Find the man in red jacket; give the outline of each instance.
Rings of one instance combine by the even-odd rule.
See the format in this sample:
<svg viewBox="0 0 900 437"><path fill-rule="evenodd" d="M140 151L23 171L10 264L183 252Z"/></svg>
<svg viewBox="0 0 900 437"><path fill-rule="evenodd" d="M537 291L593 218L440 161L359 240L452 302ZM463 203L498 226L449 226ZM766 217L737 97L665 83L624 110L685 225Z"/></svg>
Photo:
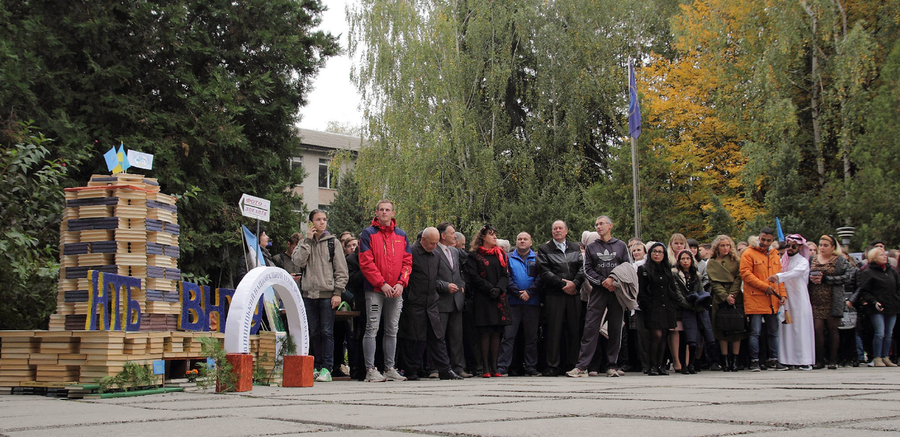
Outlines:
<svg viewBox="0 0 900 437"><path fill-rule="evenodd" d="M382 382L388 380L402 381L407 380L395 368L395 358L398 328L402 307L402 293L408 282L411 271L412 257L410 246L406 233L397 227L393 218L395 214L393 202L389 200L380 200L376 206L376 214L371 226L362 231L359 240L359 255L360 269L365 278L364 285L367 318L366 329L363 339L363 351L367 371L365 382ZM374 363L377 333L383 313L385 318L385 330L383 340L384 374L380 374Z"/></svg>

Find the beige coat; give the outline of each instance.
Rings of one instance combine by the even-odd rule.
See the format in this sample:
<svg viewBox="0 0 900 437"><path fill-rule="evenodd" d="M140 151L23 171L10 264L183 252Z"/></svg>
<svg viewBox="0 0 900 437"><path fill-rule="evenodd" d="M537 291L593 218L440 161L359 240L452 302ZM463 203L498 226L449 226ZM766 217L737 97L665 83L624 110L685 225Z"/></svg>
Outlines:
<svg viewBox="0 0 900 437"><path fill-rule="evenodd" d="M303 298L318 299L330 298L336 296L340 297L346 286L349 278L348 269L341 245L332 234L326 234L317 241L309 238L304 239L296 246L291 258L297 267L306 268L301 280L301 290ZM334 240L334 252L333 262L329 262L330 254L328 240Z"/></svg>

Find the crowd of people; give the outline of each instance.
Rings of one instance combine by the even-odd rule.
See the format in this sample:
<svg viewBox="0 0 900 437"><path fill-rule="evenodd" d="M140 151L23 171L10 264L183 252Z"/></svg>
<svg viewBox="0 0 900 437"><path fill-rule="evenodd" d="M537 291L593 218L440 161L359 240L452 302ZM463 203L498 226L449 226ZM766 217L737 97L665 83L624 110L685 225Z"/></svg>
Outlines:
<svg viewBox="0 0 900 437"><path fill-rule="evenodd" d="M490 223L476 231L466 248L466 238L447 221L425 229L412 238L396 225L394 203L380 200L370 226L355 235L349 231L337 236L327 231L327 213L318 209L310 213L307 235L293 234L285 241L286 251L265 259L291 273L301 289L307 314L316 381L325 382L349 372L351 378L369 382L518 376L619 377L630 371L652 376L713 371L809 370L845 366L897 367L892 353L893 332L900 307L900 277L897 272L897 252L887 252L882 241L871 242L859 266L832 236L822 235L816 243L794 233L780 242L770 227L737 244L725 234L704 245L675 232L666 242L616 239L613 235L614 224L607 215L596 218L595 231L583 232L580 242L571 241L567 224L560 220L552 223L551 240L536 246L527 231L516 234L513 248ZM351 320L336 320L335 311L340 305L360 313Z"/></svg>

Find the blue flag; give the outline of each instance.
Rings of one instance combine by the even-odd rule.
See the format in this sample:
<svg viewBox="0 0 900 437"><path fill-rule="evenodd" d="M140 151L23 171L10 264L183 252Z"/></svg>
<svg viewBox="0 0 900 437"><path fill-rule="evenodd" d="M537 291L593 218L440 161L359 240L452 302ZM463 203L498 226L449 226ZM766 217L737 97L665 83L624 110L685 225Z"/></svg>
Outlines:
<svg viewBox="0 0 900 437"><path fill-rule="evenodd" d="M127 154L124 148L124 144L120 142L120 146L117 153L117 160L123 171L127 170L131 166L127 157Z"/></svg>
<svg viewBox="0 0 900 437"><path fill-rule="evenodd" d="M637 139L641 133L641 117L634 69L633 62L629 62L629 108L628 117L629 133L631 137Z"/></svg>
<svg viewBox="0 0 900 437"><path fill-rule="evenodd" d="M256 266L266 266L265 258L261 249L257 250L257 238L247 227L242 225L243 233L244 231L245 239L247 244L248 252L251 253L255 251L257 252L257 261Z"/></svg>
<svg viewBox="0 0 900 437"><path fill-rule="evenodd" d="M782 228L780 220L777 216L776 218L776 226L778 241L781 241L779 242L785 241L785 237Z"/></svg>
<svg viewBox="0 0 900 437"><path fill-rule="evenodd" d="M112 148L103 155L107 166L109 171L111 172L118 167L118 160L116 152L114 145Z"/></svg>

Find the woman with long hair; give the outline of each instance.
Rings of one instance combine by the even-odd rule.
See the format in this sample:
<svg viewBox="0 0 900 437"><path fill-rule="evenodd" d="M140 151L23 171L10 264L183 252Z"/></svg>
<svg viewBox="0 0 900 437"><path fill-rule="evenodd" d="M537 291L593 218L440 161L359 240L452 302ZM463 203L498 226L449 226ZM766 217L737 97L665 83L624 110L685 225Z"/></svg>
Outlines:
<svg viewBox="0 0 900 437"><path fill-rule="evenodd" d="M490 224L485 224L472 239L471 248L466 264L467 286L473 291L474 315L474 323L481 333L481 347L483 378L503 376L498 371L498 363L500 340L505 326L511 323L510 314L506 292L509 281L507 255L497 244L497 230Z"/></svg>
<svg viewBox="0 0 900 437"><path fill-rule="evenodd" d="M674 276L676 287L680 295L684 298L686 302L680 302L682 306L682 321L684 329L686 347L684 356L685 362L682 372L688 374L694 374L700 371L699 367L696 363L702 355L705 344L714 342L711 325L706 307L710 295L703 290L702 278L697 267L693 253L689 250L682 250L677 256L677 263ZM706 302L700 299L705 294Z"/></svg>
<svg viewBox="0 0 900 437"><path fill-rule="evenodd" d="M639 307L644 317L644 324L650 333L649 366L648 375L652 376L669 374L662 362L665 354L666 343L663 338L665 332L675 327L675 310L678 294L675 288L673 276L664 245L658 242L652 244L649 249L649 258L646 263L638 267L639 289L638 297Z"/></svg>
<svg viewBox="0 0 900 437"><path fill-rule="evenodd" d="M836 369L840 341L839 326L844 313L845 301L845 286L851 283L856 270L843 256L840 244L831 235L822 235L819 241L817 253L812 254L810 258L809 294L813 313L815 332L815 353L816 359L815 368L820 369L827 365L829 369ZM826 326L829 340L829 353L824 363Z"/></svg>
<svg viewBox="0 0 900 437"><path fill-rule="evenodd" d="M868 266L860 273L859 286L859 299L863 307L868 314L874 331L873 343L874 367L897 367L889 358L892 339L892 335L898 312L900 312L900 291L898 287L900 280L897 271L890 266L886 252L883 248L876 247L867 252Z"/></svg>
<svg viewBox="0 0 900 437"><path fill-rule="evenodd" d="M723 371L737 371L737 361L740 351L741 341L748 337L746 331L736 332L723 332L715 323L717 311L727 307L734 307L743 311L743 305L742 282L740 274L740 262L732 239L726 235L719 235L714 239L711 249L712 253L707 265L707 271L711 285L711 293L713 298L712 309L713 330L715 338L719 341Z"/></svg>
<svg viewBox="0 0 900 437"><path fill-rule="evenodd" d="M676 310L676 326L668 332L668 338L669 350L671 357L674 371L681 372L683 368L680 358L680 350L681 334L684 330L682 318L682 314L683 308L679 307ZM686 237L683 234L675 233L670 236L667 252L667 259L668 263L671 268L673 275L676 273L677 260L675 255L688 248Z"/></svg>

